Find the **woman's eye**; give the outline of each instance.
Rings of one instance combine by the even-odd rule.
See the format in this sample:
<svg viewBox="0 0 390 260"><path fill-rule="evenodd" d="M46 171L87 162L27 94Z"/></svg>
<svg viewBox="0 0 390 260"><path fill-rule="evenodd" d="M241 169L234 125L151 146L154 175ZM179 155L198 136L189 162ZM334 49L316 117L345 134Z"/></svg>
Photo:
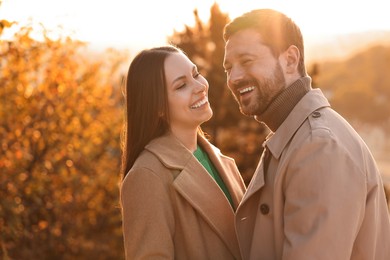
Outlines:
<svg viewBox="0 0 390 260"><path fill-rule="evenodd" d="M181 84L183 85L179 85L177 88L177 89L181 89L185 87L187 85L185 84Z"/></svg>
<svg viewBox="0 0 390 260"><path fill-rule="evenodd" d="M195 78L202 75L200 74L202 73L197 72L196 72L193 77Z"/></svg>

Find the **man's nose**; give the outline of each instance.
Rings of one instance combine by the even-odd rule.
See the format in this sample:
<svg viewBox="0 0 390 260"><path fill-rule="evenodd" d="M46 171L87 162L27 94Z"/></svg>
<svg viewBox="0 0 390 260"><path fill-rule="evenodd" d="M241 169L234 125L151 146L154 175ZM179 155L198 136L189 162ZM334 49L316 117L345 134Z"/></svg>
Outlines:
<svg viewBox="0 0 390 260"><path fill-rule="evenodd" d="M231 69L227 79L229 84L236 84L242 81L244 77L244 70L242 68L238 67L235 67L231 68Z"/></svg>

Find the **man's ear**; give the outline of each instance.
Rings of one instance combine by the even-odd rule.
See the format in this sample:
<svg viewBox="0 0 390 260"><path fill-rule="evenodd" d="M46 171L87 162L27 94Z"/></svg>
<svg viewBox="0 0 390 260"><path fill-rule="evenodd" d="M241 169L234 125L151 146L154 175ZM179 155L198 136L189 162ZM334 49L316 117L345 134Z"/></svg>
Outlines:
<svg viewBox="0 0 390 260"><path fill-rule="evenodd" d="M300 55L299 49L294 45L290 45L286 51L282 54L285 61L285 72L288 74L293 74L297 72L299 63Z"/></svg>

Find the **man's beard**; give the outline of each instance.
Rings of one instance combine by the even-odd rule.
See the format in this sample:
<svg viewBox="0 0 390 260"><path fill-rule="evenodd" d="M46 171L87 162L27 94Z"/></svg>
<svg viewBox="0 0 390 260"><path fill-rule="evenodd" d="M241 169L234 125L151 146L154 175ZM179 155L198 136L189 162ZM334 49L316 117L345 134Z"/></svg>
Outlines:
<svg viewBox="0 0 390 260"><path fill-rule="evenodd" d="M283 72L281 67L279 63L277 63L272 77L265 79L261 81L255 81L253 85L257 88L257 90L255 98L255 102L252 102L246 105L241 103L239 97L235 97L239 105L241 113L248 116L252 116L259 115L263 114L277 95L284 89L286 84Z"/></svg>

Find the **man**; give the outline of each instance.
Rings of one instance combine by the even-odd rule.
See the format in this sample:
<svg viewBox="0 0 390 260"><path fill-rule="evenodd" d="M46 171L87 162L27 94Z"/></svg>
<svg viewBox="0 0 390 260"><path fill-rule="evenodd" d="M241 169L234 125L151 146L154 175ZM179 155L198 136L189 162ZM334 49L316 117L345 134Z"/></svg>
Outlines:
<svg viewBox="0 0 390 260"><path fill-rule="evenodd" d="M307 75L304 62L304 48L302 35L299 28L290 18L279 12L267 8L249 12L235 19L226 26L224 31L225 47L224 67L226 71L228 86L238 102L242 113L249 116L254 116L256 120L265 124L271 131L264 144L264 151L247 191L236 213L236 227L243 259L292 259L297 260L342 259L364 259L381 260L390 259L390 221L381 177L371 153L363 141L350 125L330 107L329 103L321 91L311 87L311 78Z"/></svg>

